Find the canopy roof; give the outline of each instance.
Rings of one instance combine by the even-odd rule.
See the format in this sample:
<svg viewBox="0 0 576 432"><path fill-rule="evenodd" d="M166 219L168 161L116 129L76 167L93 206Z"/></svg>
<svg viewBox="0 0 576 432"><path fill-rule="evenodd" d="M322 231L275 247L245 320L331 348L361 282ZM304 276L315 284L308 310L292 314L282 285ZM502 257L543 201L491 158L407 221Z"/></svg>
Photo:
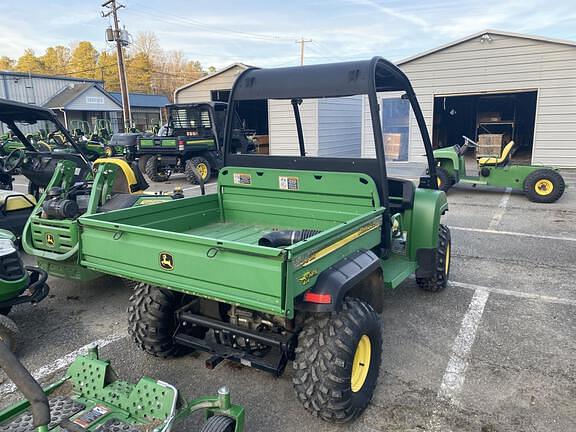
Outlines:
<svg viewBox="0 0 576 432"><path fill-rule="evenodd" d="M372 85L375 85L376 92L399 91L411 89L409 81L402 71L392 63L380 57L375 57L370 60L314 65L307 66L266 69L251 68L241 74L234 85L233 100L279 99L339 97L366 94L370 91Z"/></svg>
<svg viewBox="0 0 576 432"><path fill-rule="evenodd" d="M11 121L20 122L33 123L39 120L53 120L54 116L50 109L4 99L0 99L0 121L5 122Z"/></svg>

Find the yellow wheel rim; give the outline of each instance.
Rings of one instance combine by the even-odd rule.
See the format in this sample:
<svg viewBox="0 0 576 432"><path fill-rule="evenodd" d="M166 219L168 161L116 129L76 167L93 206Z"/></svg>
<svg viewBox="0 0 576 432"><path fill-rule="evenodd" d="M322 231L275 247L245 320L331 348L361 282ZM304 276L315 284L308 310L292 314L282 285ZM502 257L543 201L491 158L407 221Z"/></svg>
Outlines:
<svg viewBox="0 0 576 432"><path fill-rule="evenodd" d="M538 195L543 196L549 195L553 191L554 187L553 182L547 179L542 179L537 181L534 187L535 191Z"/></svg>
<svg viewBox="0 0 576 432"><path fill-rule="evenodd" d="M370 368L371 356L371 341L367 335L363 335L358 344L355 353L352 367L351 384L351 388L353 392L357 392L361 390L366 380Z"/></svg>
<svg viewBox="0 0 576 432"><path fill-rule="evenodd" d="M111 157L113 152L112 153L112 149L110 147L106 147L104 152L107 157Z"/></svg>
<svg viewBox="0 0 576 432"><path fill-rule="evenodd" d="M207 165L203 163L200 163L196 165L196 168L200 175L201 175L202 179L206 179L208 175L208 169Z"/></svg>
<svg viewBox="0 0 576 432"><path fill-rule="evenodd" d="M447 245L446 251L445 262L445 275L448 275L450 263L451 255L451 246L449 242Z"/></svg>
<svg viewBox="0 0 576 432"><path fill-rule="evenodd" d="M442 182L440 178L438 176L437 179L437 186L440 188L442 184Z"/></svg>

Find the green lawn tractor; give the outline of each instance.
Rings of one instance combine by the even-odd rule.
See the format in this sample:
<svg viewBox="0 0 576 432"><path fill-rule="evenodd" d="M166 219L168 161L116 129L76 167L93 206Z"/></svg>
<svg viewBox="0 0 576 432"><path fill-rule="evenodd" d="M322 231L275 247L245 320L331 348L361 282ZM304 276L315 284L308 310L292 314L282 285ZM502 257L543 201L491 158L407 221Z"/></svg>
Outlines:
<svg viewBox="0 0 576 432"><path fill-rule="evenodd" d="M46 282L48 273L36 267L24 266L16 246L16 237L8 231L0 230L0 341L4 342L12 351L16 349L18 330L16 325L8 316L13 306L26 303L36 304L45 298L50 290Z"/></svg>
<svg viewBox="0 0 576 432"><path fill-rule="evenodd" d="M498 156L477 158L478 175L468 175L466 171L465 156L468 148L478 146L476 142L464 136L464 144L435 150L434 155L439 188L447 192L454 185L459 183L470 184L474 186L481 185L503 188L509 188L523 192L530 201L541 203L552 203L556 201L563 195L565 188L565 183L563 178L556 168L546 166L513 164L511 162L515 147L514 141L509 142Z"/></svg>
<svg viewBox="0 0 576 432"><path fill-rule="evenodd" d="M382 323L378 314L383 312L385 289L395 289L414 274L416 283L424 290L438 292L445 289L450 271L451 242L449 229L439 221L448 208L445 193L438 190L432 149L422 112L408 78L392 63L377 57L368 61L274 69L249 69L241 73L232 88L224 136L225 166L219 171L217 193L79 218L80 263L89 269L139 281L129 302L129 333L141 348L154 356L167 357L185 353L190 348L209 353L206 365L213 368L226 359L280 376L292 360L295 393L306 409L324 420L343 423L359 417L373 396L382 360ZM318 98L339 98L358 95L368 95L377 158L372 159L307 156L299 105ZM415 114L427 154L429 173L421 178L418 187L411 181L387 177L378 94L386 91L403 92ZM271 156L237 148L232 142L236 108L241 102L254 100L281 100L290 103L298 138L287 156Z"/></svg>
<svg viewBox="0 0 576 432"><path fill-rule="evenodd" d="M95 154L99 157L103 157L122 156L123 148L114 146L109 144L111 136L110 122L108 120L98 119L93 130L87 121L75 120L70 120L70 126L73 137L75 138L79 145L83 147L87 153Z"/></svg>
<svg viewBox="0 0 576 432"><path fill-rule="evenodd" d="M222 167L222 140L227 104L222 102L206 102L202 103L167 105L168 123L158 131L157 135L145 134L117 134L112 137L111 143L117 147L121 145L125 147L127 160L138 160L139 166L153 182L163 182L168 180L173 173L184 173L187 179L194 184L198 184L199 180L195 173L199 172L204 182L208 181L212 175ZM237 128L234 134L234 145L245 148L254 146L241 129Z"/></svg>
<svg viewBox="0 0 576 432"><path fill-rule="evenodd" d="M4 344L0 342L0 364L2 369L23 395L25 399L15 403L0 411L0 430L7 432L58 432L169 432L173 426L194 413L204 411L206 419L199 432L244 432L244 408L231 403L229 390L225 387L219 388L217 396L207 396L185 401L173 385L144 376L135 384L119 380L109 362L99 358L97 348L90 349L87 355L77 357L70 366L65 377L43 389L27 370Z"/></svg>

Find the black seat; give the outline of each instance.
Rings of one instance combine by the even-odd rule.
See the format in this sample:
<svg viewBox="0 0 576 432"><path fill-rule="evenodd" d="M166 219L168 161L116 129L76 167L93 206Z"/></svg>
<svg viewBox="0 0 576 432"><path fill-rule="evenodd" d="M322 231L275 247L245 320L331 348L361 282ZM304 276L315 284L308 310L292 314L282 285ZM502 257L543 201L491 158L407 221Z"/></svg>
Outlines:
<svg viewBox="0 0 576 432"><path fill-rule="evenodd" d="M98 212L105 212L132 207L138 200L142 195L125 193L116 194L103 205L99 207Z"/></svg>
<svg viewBox="0 0 576 432"><path fill-rule="evenodd" d="M412 208L414 200L415 190L415 186L412 181L403 179L389 177L388 180L389 198L390 196L389 206L393 213L400 212ZM393 198L401 198L400 200Z"/></svg>

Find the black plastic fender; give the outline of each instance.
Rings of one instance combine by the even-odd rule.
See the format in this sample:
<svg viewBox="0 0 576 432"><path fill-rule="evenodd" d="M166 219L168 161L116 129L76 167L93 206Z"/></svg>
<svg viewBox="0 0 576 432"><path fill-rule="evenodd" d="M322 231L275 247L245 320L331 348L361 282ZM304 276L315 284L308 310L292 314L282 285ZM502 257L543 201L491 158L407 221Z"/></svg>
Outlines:
<svg viewBox="0 0 576 432"><path fill-rule="evenodd" d="M295 300L295 310L311 312L325 312L340 311L343 300L348 293L366 301L378 312L382 311L382 298L383 288L381 276L380 258L373 252L369 250L358 250L350 256L346 257L322 272L317 279L315 285L306 291L318 295L330 295L331 303L316 303L304 301L304 293Z"/></svg>

